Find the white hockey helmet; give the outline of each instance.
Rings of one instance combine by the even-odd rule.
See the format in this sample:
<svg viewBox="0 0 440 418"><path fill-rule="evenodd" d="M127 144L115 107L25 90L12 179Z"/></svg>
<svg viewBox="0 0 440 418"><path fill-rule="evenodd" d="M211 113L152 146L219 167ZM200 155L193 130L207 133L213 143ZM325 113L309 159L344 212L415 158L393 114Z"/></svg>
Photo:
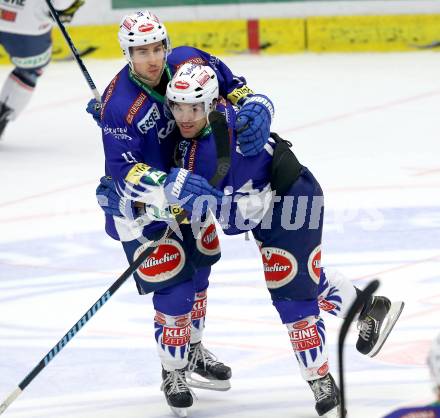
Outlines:
<svg viewBox="0 0 440 418"><path fill-rule="evenodd" d="M432 344L430 351L428 355L428 364L433 381L436 388L440 391L440 333Z"/></svg>
<svg viewBox="0 0 440 418"><path fill-rule="evenodd" d="M202 103L205 115L214 110L216 102L219 96L219 86L216 74L212 68L208 66L203 66L192 63L184 63L178 70L172 79L168 84L166 93L168 106L173 110L173 103L192 104Z"/></svg>
<svg viewBox="0 0 440 418"><path fill-rule="evenodd" d="M118 35L119 42L124 55L130 64L131 66L132 63L130 51L130 47L146 45L162 41L164 45L166 56L171 52L171 45L166 28L156 15L146 10L133 13L135 14L126 15L121 19Z"/></svg>

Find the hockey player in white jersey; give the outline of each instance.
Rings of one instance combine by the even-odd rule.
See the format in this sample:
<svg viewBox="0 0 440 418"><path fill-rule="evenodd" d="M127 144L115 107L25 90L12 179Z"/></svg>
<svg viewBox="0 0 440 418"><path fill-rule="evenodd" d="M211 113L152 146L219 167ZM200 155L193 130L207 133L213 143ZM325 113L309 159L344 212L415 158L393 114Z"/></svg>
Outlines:
<svg viewBox="0 0 440 418"><path fill-rule="evenodd" d="M38 79L42 75L43 69L50 61L52 52L51 30L54 23L45 0L0 0L0 43L6 50L14 67L5 82L0 93L0 139L8 122L16 119L30 101ZM70 22L76 11L84 4L84 0L52 0L53 5L59 13L61 21Z"/></svg>

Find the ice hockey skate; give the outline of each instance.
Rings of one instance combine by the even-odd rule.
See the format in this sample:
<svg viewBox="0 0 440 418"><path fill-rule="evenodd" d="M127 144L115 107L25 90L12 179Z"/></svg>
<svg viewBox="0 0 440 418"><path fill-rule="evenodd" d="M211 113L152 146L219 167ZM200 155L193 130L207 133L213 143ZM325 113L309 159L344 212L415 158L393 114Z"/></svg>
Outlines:
<svg viewBox="0 0 440 418"><path fill-rule="evenodd" d="M192 392L188 387L188 385L185 379L185 373L184 369L181 369L173 371L168 371L162 368L162 377L163 381L160 389L163 390L168 404L174 414L178 417L187 417L187 410L193 403L193 396Z"/></svg>
<svg viewBox="0 0 440 418"><path fill-rule="evenodd" d="M401 301L392 303L388 298L381 296L373 296L367 303L361 313L358 320L359 337L356 346L357 350L363 354L373 357L378 354L392 330L400 315L404 307L404 302Z"/></svg>
<svg viewBox="0 0 440 418"><path fill-rule="evenodd" d="M315 408L319 416L324 416L327 418L341 418L340 397L340 392L333 378L329 372L327 375L319 379L311 381L307 381L313 392L316 403Z"/></svg>
<svg viewBox="0 0 440 418"><path fill-rule="evenodd" d="M12 109L8 107L5 103L0 102L0 139L2 139L3 133L9 121L9 118L12 113Z"/></svg>
<svg viewBox="0 0 440 418"><path fill-rule="evenodd" d="M222 391L226 391L230 389L231 368L216 360L216 357L200 343L192 344L191 343L188 357L189 361L186 371L186 380L188 385L195 388Z"/></svg>

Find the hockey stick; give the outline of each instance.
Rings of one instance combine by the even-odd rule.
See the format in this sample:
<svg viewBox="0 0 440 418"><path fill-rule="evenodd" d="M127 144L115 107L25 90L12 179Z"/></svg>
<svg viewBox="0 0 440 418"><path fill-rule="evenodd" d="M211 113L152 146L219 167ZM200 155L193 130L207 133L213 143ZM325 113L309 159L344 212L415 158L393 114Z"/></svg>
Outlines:
<svg viewBox="0 0 440 418"><path fill-rule="evenodd" d="M340 409L341 411L341 418L345 418L345 398L344 375L344 365L343 360L344 342L351 324L354 318L361 308L378 288L380 284L379 280L373 280L368 284L364 290L360 292L350 308L340 330L338 342L338 361L341 401Z"/></svg>
<svg viewBox="0 0 440 418"><path fill-rule="evenodd" d="M174 232L172 228L168 228L159 241L155 241L155 246L146 248L129 266L124 272L75 324L50 350L46 355L18 385L18 386L4 401L0 406L0 416L34 379L48 364L67 344L77 333L96 313L111 297L122 285L143 263L150 254L159 246L161 242L167 238ZM229 133L226 124L225 116L219 112L214 111L209 114L209 119L216 141L217 148L219 151L217 168L215 173L210 182L214 187L219 180L227 173L230 165L230 150L224 145L229 143ZM175 224L180 224L188 215L187 211L183 211L176 216Z"/></svg>
<svg viewBox="0 0 440 418"><path fill-rule="evenodd" d="M53 17L64 37L68 45L72 52L73 56L76 61L92 92L95 98L99 102L101 102L101 96L96 87L90 75L81 58L63 24L60 19L56 10L53 6L50 0L45 0Z"/></svg>
<svg viewBox="0 0 440 418"><path fill-rule="evenodd" d="M156 246L146 248L139 256L107 290L60 340L50 350L46 355L32 370L19 384L17 388L12 392L0 406L0 416L10 405L48 364L67 344L76 334L96 313L111 297L121 286L142 264L145 260L163 240L167 238L173 233L173 229L167 229L161 239L155 242ZM176 223L181 223L188 214L183 210L176 218Z"/></svg>

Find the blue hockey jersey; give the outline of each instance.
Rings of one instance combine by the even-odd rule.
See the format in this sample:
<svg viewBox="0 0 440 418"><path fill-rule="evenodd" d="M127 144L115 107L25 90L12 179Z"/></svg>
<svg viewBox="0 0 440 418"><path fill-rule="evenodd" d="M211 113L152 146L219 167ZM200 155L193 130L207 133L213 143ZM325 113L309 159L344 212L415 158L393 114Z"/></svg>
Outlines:
<svg viewBox="0 0 440 418"><path fill-rule="evenodd" d="M135 76L127 65L116 75L104 92L101 112L102 136L106 162L105 172L112 177L120 190L124 189L126 182L132 181L131 171L138 163L144 163L159 170L168 172L172 164L175 144L171 134L175 126L175 121L165 112L164 105L166 89L166 85L180 66L187 62L192 62L202 65L210 65L218 76L220 94L235 102L244 94L249 91L244 78L234 76L228 67L216 57L195 48L183 46L173 49L172 53L167 57L167 63L159 86L152 89ZM106 221L106 232L115 239L130 240L137 231L126 231L128 225L115 217L107 216ZM162 222L155 222L145 227L151 232L165 226Z"/></svg>
<svg viewBox="0 0 440 418"><path fill-rule="evenodd" d="M217 215L225 234L238 234L251 229L261 221L271 202L272 196L272 190L270 185L271 175L271 169L274 141L270 138L263 151L255 156L249 157L243 156L238 148L236 135L234 130L236 115L234 107L223 99L220 99L216 109L225 114L229 129L229 133L231 165L227 173L216 187L225 192L226 197L225 201ZM205 129L198 138L190 140L181 140L179 144L179 151L183 167L208 179L212 178L216 170L217 151L215 137L211 129Z"/></svg>
<svg viewBox="0 0 440 418"><path fill-rule="evenodd" d="M392 412L383 418L440 418L440 402L438 402L433 404L425 406L419 407L403 408Z"/></svg>

